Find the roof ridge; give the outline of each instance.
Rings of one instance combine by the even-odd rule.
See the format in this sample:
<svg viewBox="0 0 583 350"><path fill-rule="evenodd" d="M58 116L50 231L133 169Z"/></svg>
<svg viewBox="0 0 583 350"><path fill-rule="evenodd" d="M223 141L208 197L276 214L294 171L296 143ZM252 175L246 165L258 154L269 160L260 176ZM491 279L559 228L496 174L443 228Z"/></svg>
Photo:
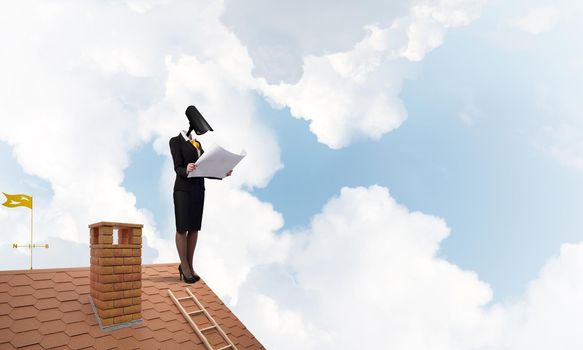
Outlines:
<svg viewBox="0 0 583 350"><path fill-rule="evenodd" d="M88 270L91 268L88 266L84 267L64 267L56 268L28 269L6 270L0 270L0 275L6 274L25 273L38 273L42 272L44 273L48 272L71 271L79 271ZM171 266L180 264L177 261L172 263L168 263L146 264L141 264L142 267Z"/></svg>

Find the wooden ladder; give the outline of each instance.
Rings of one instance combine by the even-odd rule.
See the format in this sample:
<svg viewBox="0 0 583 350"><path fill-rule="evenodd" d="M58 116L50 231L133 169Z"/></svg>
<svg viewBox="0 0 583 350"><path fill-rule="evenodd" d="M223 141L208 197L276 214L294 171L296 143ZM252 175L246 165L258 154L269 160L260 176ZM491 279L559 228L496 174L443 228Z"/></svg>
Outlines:
<svg viewBox="0 0 583 350"><path fill-rule="evenodd" d="M208 350L223 350L227 349L238 350L236 346L232 342L221 328L198 300L194 294L187 288L184 288L189 296L178 298L174 295L170 289L167 290L170 297L184 316L203 343ZM216 329L228 345L222 347L218 349L213 349L203 332L213 329ZM211 326L200 329L191 317L191 315L197 315L199 314L204 314L211 324ZM198 308L198 310L187 312L182 305L179 300L190 299L194 301Z"/></svg>

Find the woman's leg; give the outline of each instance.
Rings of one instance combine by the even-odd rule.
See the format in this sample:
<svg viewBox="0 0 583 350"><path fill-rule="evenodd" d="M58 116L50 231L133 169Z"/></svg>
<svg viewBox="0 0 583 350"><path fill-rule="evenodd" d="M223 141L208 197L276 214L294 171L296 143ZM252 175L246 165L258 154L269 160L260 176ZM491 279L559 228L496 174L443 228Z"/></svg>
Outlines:
<svg viewBox="0 0 583 350"><path fill-rule="evenodd" d="M187 237L186 232L181 233L176 231L176 245L178 252L180 260L181 270L182 268L183 274L187 277L192 277L191 271L188 264L187 251Z"/></svg>
<svg viewBox="0 0 583 350"><path fill-rule="evenodd" d="M193 230L188 232L187 239L187 261L191 272L194 276L193 262L193 258L196 245L198 237L198 230Z"/></svg>

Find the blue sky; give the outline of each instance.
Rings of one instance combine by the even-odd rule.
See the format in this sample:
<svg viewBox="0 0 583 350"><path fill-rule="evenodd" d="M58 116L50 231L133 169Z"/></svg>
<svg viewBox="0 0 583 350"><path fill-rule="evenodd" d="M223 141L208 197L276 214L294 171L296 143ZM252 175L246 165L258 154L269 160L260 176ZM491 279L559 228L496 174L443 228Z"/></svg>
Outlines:
<svg viewBox="0 0 583 350"><path fill-rule="evenodd" d="M308 129L308 122L290 117L288 109L274 109L259 96L255 98L258 112L268 126L276 132L284 168L278 171L266 187L252 190L260 199L273 204L285 219L284 230L308 225L311 218L343 186L353 187L377 184L388 187L394 197L409 208L444 218L451 229L451 236L443 242L440 254L464 268L475 271L492 286L497 300L519 297L523 292L528 281L534 278L548 257L557 254L562 243L581 241L583 217L577 214L583 206L583 191L579 172L564 167L532 146L534 134L551 116L536 108L533 74L552 77L554 67L541 68L545 59L536 49L517 51L503 50L485 36L480 23L451 33L442 47L429 54L413 77L405 83L401 95L409 115L403 126L378 140L365 140L337 151L320 143ZM125 173L124 186L137 195L137 205L150 210L160 222L168 221L168 206L164 207L157 199L160 194L152 191L152 184L160 177L156 171L164 160L147 145L132 153L132 163ZM471 113L476 120L469 124L460 118L462 112Z"/></svg>
<svg viewBox="0 0 583 350"><path fill-rule="evenodd" d="M39 240L54 244L51 252L34 252L40 267L84 265L85 254L67 257L61 252L87 246L86 224L104 218L145 223L145 262L177 261L171 196L172 174L167 139L187 127L182 107L195 102L215 130L211 138L234 151L244 148L250 153L230 180L208 181L205 221L197 260L206 280L267 345L280 349L330 349L359 342L346 331L352 326L337 317L335 305L349 298L362 305L359 316L393 327L387 334L371 327L370 339L401 349L424 349L413 334L425 334L427 342L441 349L533 349L543 343L567 350L583 341L575 329L583 303L583 280L573 275L583 258L583 182L583 126L578 93L583 84L582 46L575 39L582 6L566 1L512 2L469 0L457 2L403 1L389 9L381 2L371 0L366 9L350 3L325 14L328 24L315 34L307 31L319 23L295 6L288 8L289 19L280 19L277 8L255 0L243 14L233 2L196 1L187 6L136 2L108 7L93 3L87 11L109 18L104 32L75 21L84 35L72 35L67 23L53 28L44 40L55 47L43 62L28 57L44 50L43 41L30 41L21 9L12 9L16 39L1 37L14 46L0 66L12 85L0 85L0 165L0 191L34 194ZM0 209L0 222L10 233L2 240L3 269L27 267L27 253L7 248L28 230L28 211ZM39 7L39 31L79 11L78 5L57 5L47 18ZM188 14L199 17L199 31L190 31ZM273 12L272 16L251 18L255 8ZM293 24L294 19L307 21L304 31ZM566 343L544 343L560 334ZM147 33L138 34L126 28L129 23ZM155 28L172 20L176 27ZM44 142L41 153L31 140Z"/></svg>

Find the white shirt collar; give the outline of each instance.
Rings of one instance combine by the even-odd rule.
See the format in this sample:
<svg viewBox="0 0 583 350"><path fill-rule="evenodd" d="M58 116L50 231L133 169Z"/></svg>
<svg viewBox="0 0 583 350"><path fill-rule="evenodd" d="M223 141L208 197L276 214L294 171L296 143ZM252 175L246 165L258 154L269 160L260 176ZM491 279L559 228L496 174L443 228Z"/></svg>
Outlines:
<svg viewBox="0 0 583 350"><path fill-rule="evenodd" d="M191 141L191 139L186 135L187 133L187 131L183 130L181 130L181 134L186 141Z"/></svg>

